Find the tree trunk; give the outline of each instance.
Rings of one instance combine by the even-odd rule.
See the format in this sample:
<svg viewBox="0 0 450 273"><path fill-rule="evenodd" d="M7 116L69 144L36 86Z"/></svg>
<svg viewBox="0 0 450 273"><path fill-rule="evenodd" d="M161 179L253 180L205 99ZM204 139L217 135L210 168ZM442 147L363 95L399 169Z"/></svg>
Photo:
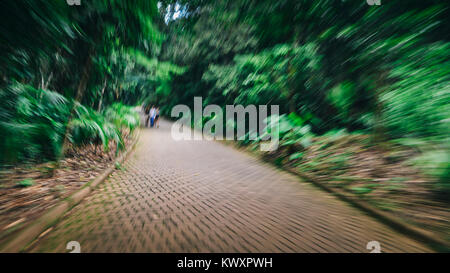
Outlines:
<svg viewBox="0 0 450 273"><path fill-rule="evenodd" d="M92 65L92 61L94 53L94 44L91 48L90 53L89 53L84 66L82 77L78 86L76 95L75 100L75 101L80 102L85 91L88 82L90 77L90 72Z"/></svg>
<svg viewBox="0 0 450 273"><path fill-rule="evenodd" d="M50 83L53 77L53 73L52 71L48 78L46 82L43 84L43 88L41 89L45 89L44 90L48 88L48 86Z"/></svg>

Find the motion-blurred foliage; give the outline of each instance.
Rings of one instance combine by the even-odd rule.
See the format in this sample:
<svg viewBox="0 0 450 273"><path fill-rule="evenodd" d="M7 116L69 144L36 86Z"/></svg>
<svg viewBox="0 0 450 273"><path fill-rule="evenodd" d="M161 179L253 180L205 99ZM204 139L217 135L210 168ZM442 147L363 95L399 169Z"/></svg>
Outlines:
<svg viewBox="0 0 450 273"><path fill-rule="evenodd" d="M81 1L81 6L71 6L63 0L5 0L0 2L0 60L2 64L0 68L0 130L2 131L0 145L0 164L9 164L33 161L59 160L70 142L75 146L92 143L103 145L105 149L110 149L110 143L115 143L119 149L123 146L123 135L126 130L133 130L139 123L138 114L130 107L123 104L135 105L147 97L148 93L162 77L156 73L158 62L151 67L144 66L133 52L138 52L149 59L156 59L164 36L159 30L159 25L163 22L158 13L156 1L139 1L105 0Z"/></svg>
<svg viewBox="0 0 450 273"><path fill-rule="evenodd" d="M279 104L281 113L279 120L282 128L290 128L286 132L282 132L281 141L286 145L297 143L305 137L297 131L307 126L309 134L319 135L328 132L360 132L373 135L374 144L396 138L422 138L429 148L423 156L412 162L442 182L448 180L450 148L445 143L449 141L450 131L450 20L450 5L441 1L384 1L381 6L369 6L365 1L303 0L175 1L161 1L160 10L165 13L167 25L163 29L168 39L162 48L161 59L186 67L185 74L175 75L170 82L170 94L165 100L166 110L179 103L192 105L192 96L202 96L205 105L210 104ZM305 122L294 127L289 119L293 116L299 117Z"/></svg>
<svg viewBox="0 0 450 273"><path fill-rule="evenodd" d="M75 144L102 142L106 149L111 138L120 146L121 140L118 128L124 125L133 129L137 123L131 110L120 104L135 105L139 103L160 105L162 114L169 114L173 106L181 103L192 106L194 96L202 96L204 104L244 104L280 104L280 122L291 128L281 137L284 144L301 142L304 147L313 135L321 135L330 132L362 132L373 135L374 144L393 139L418 139L432 144L424 157L415 161L440 181L445 181L449 171L448 163L450 126L450 72L450 6L443 0L401 0L383 1L381 6L369 6L366 1L316 0L214 0L171 0L147 1L103 0L83 1L81 6L69 6L64 1L24 0L5 0L0 2L0 91L0 112L2 135L0 146L3 162L16 162L25 158L52 158L61 151L67 124L71 130L70 140Z"/></svg>
<svg viewBox="0 0 450 273"><path fill-rule="evenodd" d="M61 150L66 130L66 126L70 113L71 101L55 92L44 90L38 90L28 85L17 83L1 91L0 100L7 102L0 105L0 127L4 141L0 142L0 163L14 163L28 161L56 160ZM123 147L123 129L132 130L139 125L139 115L133 108L119 103L114 104L101 113L97 112L90 108L75 102L75 114L68 124L68 138L72 144L77 146L89 144L102 144L107 150L111 141L117 145L117 150Z"/></svg>

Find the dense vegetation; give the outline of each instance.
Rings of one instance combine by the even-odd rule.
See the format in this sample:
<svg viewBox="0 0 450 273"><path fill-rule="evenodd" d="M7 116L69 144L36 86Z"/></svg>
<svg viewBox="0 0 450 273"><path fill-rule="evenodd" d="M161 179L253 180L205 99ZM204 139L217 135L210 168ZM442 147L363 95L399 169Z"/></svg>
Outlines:
<svg viewBox="0 0 450 273"><path fill-rule="evenodd" d="M155 24L157 16L156 1L136 1L106 0L82 1L82 6L69 6L66 1L52 0L7 0L0 3L1 24L0 29L0 58L2 65L0 69L0 129L2 133L2 140L0 144L0 163L7 164L35 161L56 160L62 156L69 145L79 146L90 143L101 144L109 150L110 142L114 142L118 149L122 147L124 130L133 130L139 123L139 116L132 108L124 105L136 105L144 90L148 90L152 80L147 74L155 71L156 64L149 61L157 52L161 37Z"/></svg>
<svg viewBox="0 0 450 273"><path fill-rule="evenodd" d="M308 0L288 1L243 0L237 1L216 0L212 1L161 1L167 24L162 31L168 35L159 58L185 68L184 74L175 75L156 92L159 101L164 101L164 111L168 114L172 106L179 103L192 105L194 96L203 96L203 104L244 104L280 104L281 115L283 144L308 147L312 136L346 132L372 135L373 144L382 150L384 141L394 139L403 145L428 147L414 162L437 179L441 188L450 189L450 141L450 52L449 5L441 1L384 1L381 6L369 6L366 1Z"/></svg>
<svg viewBox="0 0 450 273"><path fill-rule="evenodd" d="M372 135L374 144L394 139L405 144L431 147L416 161L449 189L450 161L450 61L450 7L445 1L433 0L384 1L381 6L371 6L362 0L281 0L277 1L261 0L177 0L143 1L105 0L83 1L81 6L69 6L65 1L25 0L8 0L0 2L0 61L0 128L3 137L0 145L1 163L59 159L67 144L102 143L107 149L111 141L121 146L121 128L135 128L139 121L129 105L157 103L162 106L162 113L168 115L173 106L181 103L192 105L194 96L202 96L204 104L217 104L224 108L226 104L280 104L284 146L295 145L306 148L314 136L342 132Z"/></svg>

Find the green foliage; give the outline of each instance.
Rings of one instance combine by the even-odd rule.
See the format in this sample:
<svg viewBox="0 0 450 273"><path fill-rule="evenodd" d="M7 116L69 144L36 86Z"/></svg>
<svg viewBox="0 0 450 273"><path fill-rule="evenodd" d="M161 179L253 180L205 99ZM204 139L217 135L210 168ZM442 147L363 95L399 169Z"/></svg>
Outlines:
<svg viewBox="0 0 450 273"><path fill-rule="evenodd" d="M240 104L244 105L253 104L266 104L269 100L274 104L289 106L291 100L296 100L295 89L299 92L313 92L314 88L317 70L320 62L320 57L314 44L307 44L303 46L295 47L285 44L263 51L259 54L245 55L237 55L234 59L234 64L225 65L210 65L209 69L203 76L203 80L208 83L214 85L211 91L213 96L217 95L226 97L226 100L234 104ZM285 112L289 111L289 107L282 109ZM310 86L310 89L306 89L305 86Z"/></svg>
<svg viewBox="0 0 450 273"><path fill-rule="evenodd" d="M28 85L16 83L9 86L0 92L1 100L8 103L0 104L0 129L3 133L4 139L0 144L0 153L2 156L0 162L17 162L25 158L37 158L42 157L48 159L52 159L61 149L65 127L64 125L67 121L69 110L67 106L68 102L66 98L54 92L43 90L38 90Z"/></svg>
<svg viewBox="0 0 450 273"><path fill-rule="evenodd" d="M105 109L104 116L115 125L116 128L128 128L131 132L140 125L140 117L138 112L131 106L127 106L120 103L116 103Z"/></svg>
<svg viewBox="0 0 450 273"><path fill-rule="evenodd" d="M267 124L267 132L259 136L254 140L249 140L248 136L252 132L247 132L246 139L241 143L245 145L252 144L258 145L261 140L268 134L272 133L270 128L278 128L278 132L280 140L280 147L291 146L296 148L293 149L306 149L312 145L314 135L311 131L311 126L303 123L305 123L305 119L303 119L299 116L293 113L292 113L288 115L272 115L268 117L265 121ZM298 159L302 157L302 153L298 152L292 154L290 160ZM230 126L234 126L234 124L230 124Z"/></svg>
<svg viewBox="0 0 450 273"><path fill-rule="evenodd" d="M350 118L351 111L351 107L354 103L356 94L354 84L351 82L345 82L341 83L332 89L328 94L327 98L336 109L338 109L340 119L346 121Z"/></svg>
<svg viewBox="0 0 450 273"><path fill-rule="evenodd" d="M303 154L302 152L295 152L297 153L292 153L294 154L290 155L289 160L297 160L302 158Z"/></svg>
<svg viewBox="0 0 450 273"><path fill-rule="evenodd" d="M354 193L363 195L372 192L373 189L372 188L364 187L352 187L351 189Z"/></svg>
<svg viewBox="0 0 450 273"><path fill-rule="evenodd" d="M439 43L430 45L425 48L419 48L414 50L404 57L395 62L390 76L397 81L391 85L381 98L382 102L385 106L383 116L384 122L392 135L396 137L403 136L423 137L436 136L442 138L448 137L450 133L450 64L450 43Z"/></svg>
<svg viewBox="0 0 450 273"><path fill-rule="evenodd" d="M114 166L115 164L115 169L120 170L125 170L125 168L121 163L117 162L115 162Z"/></svg>
<svg viewBox="0 0 450 273"><path fill-rule="evenodd" d="M410 160L412 163L429 175L437 180L437 188L445 191L450 193L450 157L449 148L441 150L435 150L427 151L420 155Z"/></svg>
<svg viewBox="0 0 450 273"><path fill-rule="evenodd" d="M367 5L364 1L301 0L295 1L244 0L234 1L177 1L183 14L179 19L174 19L173 0L162 1L164 15L168 15L167 28L168 40L161 53L161 58L187 68L184 73L163 82L159 88L167 91L160 93L168 107L181 103L191 105L193 96L202 96L205 104L280 105L281 116L271 119L280 122L281 146L309 147L312 135L326 134L328 142L324 146L344 135L359 132L375 135L373 146L381 139L396 138L432 138L439 143L446 143L450 134L449 62L450 56L449 29L450 7L437 0L425 1L411 1L406 5L398 1L383 2L381 7ZM450 149L444 148L441 153L449 155ZM436 157L427 157L431 162L436 162ZM251 142L246 139L243 144Z"/></svg>
<svg viewBox="0 0 450 273"><path fill-rule="evenodd" d="M109 150L109 144L112 140L116 145L116 153L123 147L123 130L126 129L132 132L140 123L139 113L133 109L134 107L124 105L120 103L116 103L107 108L103 113L99 113L93 110L80 105L76 107L77 118L72 119L69 123L70 139L72 143L79 146L91 143L102 143L105 150Z"/></svg>
<svg viewBox="0 0 450 273"><path fill-rule="evenodd" d="M151 68L142 63L143 58L155 60L164 37L160 31L157 1L96 0L83 2L80 7L69 6L65 1L28 0L24 1L5 0L0 3L0 15L5 23L0 25L0 59L2 63L0 70L0 129L2 133L2 140L0 144L0 164L14 164L19 162L52 160L59 159L65 138L74 145L101 144L108 150L111 141L119 148L123 145L123 135L126 130L132 130L138 126L139 119L134 111L122 104L135 105L148 95L148 90L154 90L161 73L155 78L150 74L157 70L159 62Z"/></svg>
<svg viewBox="0 0 450 273"><path fill-rule="evenodd" d="M79 146L91 143L102 143L106 151L109 147L110 140L114 140L118 146L122 146L123 142L120 131L112 122L108 120L102 115L90 109L81 106L83 109L78 117L71 120L68 125L69 127L70 134L69 138L72 143Z"/></svg>
<svg viewBox="0 0 450 273"><path fill-rule="evenodd" d="M4 139L0 144L1 163L15 163L21 161L33 160L42 161L55 159L61 151L72 102L59 94L51 91L35 89L28 85L16 83L9 86L0 92L0 99L8 103L0 104L0 129L3 133ZM69 139L72 144L80 146L91 143L102 143L105 149L109 149L109 144L112 140L120 149L123 145L122 129L126 128L131 131L139 125L139 114L131 107L120 104L114 104L102 114L75 102L75 117L68 123L69 131Z"/></svg>
<svg viewBox="0 0 450 273"><path fill-rule="evenodd" d="M164 37L159 31L156 1L95 0L84 3L79 7L70 6L64 1L27 0L23 1L5 0L0 3L0 14L5 22L0 28L0 59L4 65L0 68L0 87L4 87L16 81L30 85L37 89L48 89L70 98L74 98L84 105L87 105L100 111L102 107L118 101L128 104L135 104L142 99L151 84L149 73L130 56L129 52L140 52L152 60L156 55Z"/></svg>
<svg viewBox="0 0 450 273"><path fill-rule="evenodd" d="M162 114L168 114L173 106L179 104L192 105L194 96L202 96L205 104L280 105L280 115L270 117L269 122L280 122L281 147L300 149L309 147L314 136L324 134L332 141L343 135L358 131L385 138L431 139L440 145L448 141L450 133L450 79L449 6L438 0L410 1L407 5L398 1L383 2L381 7L367 5L364 1L304 0L291 1L247 0L230 1L226 0L207 1L167 0L153 1L97 0L83 2L82 7L71 7L63 1L23 1L5 0L0 3L0 14L5 22L0 27L0 127L3 139L0 143L0 162L14 163L27 159L53 160L60 151L68 125L69 140L75 145L102 144L106 150L112 141L121 148L124 131L131 131L139 125L139 116L127 105L146 104L160 104ZM438 154L430 151L417 160L424 166L428 159L430 175L447 179L449 149L445 144ZM246 132L245 145L250 144L249 135L253 132Z"/></svg>
<svg viewBox="0 0 450 273"><path fill-rule="evenodd" d="M23 187L28 187L34 185L33 179L23 179L25 180L18 181L17 184L18 186Z"/></svg>

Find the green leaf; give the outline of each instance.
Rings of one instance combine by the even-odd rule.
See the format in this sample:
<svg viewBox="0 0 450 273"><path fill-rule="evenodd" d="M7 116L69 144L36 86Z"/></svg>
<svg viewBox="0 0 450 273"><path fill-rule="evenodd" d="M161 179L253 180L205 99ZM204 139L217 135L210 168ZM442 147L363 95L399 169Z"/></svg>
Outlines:
<svg viewBox="0 0 450 273"><path fill-rule="evenodd" d="M23 179L25 180L18 181L17 184L18 186L23 187L28 187L34 185L33 179Z"/></svg>
<svg viewBox="0 0 450 273"><path fill-rule="evenodd" d="M360 187L353 187L351 188L350 188L354 193L359 194L366 194L372 192L373 190L372 188Z"/></svg>
<svg viewBox="0 0 450 273"><path fill-rule="evenodd" d="M298 159L301 159L303 155L303 152L297 152L293 154L289 157L289 159L290 161Z"/></svg>

